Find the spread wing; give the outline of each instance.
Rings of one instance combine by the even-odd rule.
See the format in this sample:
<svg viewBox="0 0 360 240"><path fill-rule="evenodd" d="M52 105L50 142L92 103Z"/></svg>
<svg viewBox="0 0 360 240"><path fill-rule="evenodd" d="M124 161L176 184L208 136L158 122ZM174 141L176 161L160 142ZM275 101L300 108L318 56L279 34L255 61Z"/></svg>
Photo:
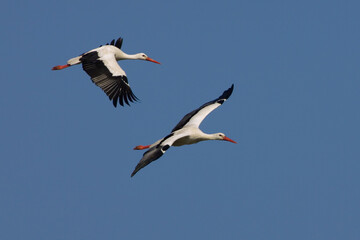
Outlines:
<svg viewBox="0 0 360 240"><path fill-rule="evenodd" d="M195 110L185 115L181 120L174 128L172 131L173 132L187 126L191 125L195 127L198 127L208 114L210 113L225 102L231 95L234 87L233 83L232 85L228 90L224 91L222 95L216 99L208 102L202 105L202 106Z"/></svg>
<svg viewBox="0 0 360 240"><path fill-rule="evenodd" d="M111 44L107 43L106 45L112 45L120 49L121 49L123 41L123 37L122 39L121 37L117 39L115 43L115 39L114 39L109 43ZM103 46L104 45L100 45L99 47Z"/></svg>
<svg viewBox="0 0 360 240"><path fill-rule="evenodd" d="M185 136L186 134L187 133L180 134L176 134L172 133L167 136L161 140L160 139L159 143L153 146L147 151L144 153L142 158L137 165L131 175L132 178L138 171L146 166L152 162L160 158L170 147L177 140Z"/></svg>
<svg viewBox="0 0 360 240"><path fill-rule="evenodd" d="M128 106L130 102L137 101L138 99L133 93L130 87L125 73L118 64L113 54L106 54L100 58L97 51L93 51L85 54L80 58L84 70L91 78L94 83L98 86L106 93L110 100L112 100L115 107L117 106L117 102L119 102L121 106L124 106L124 101Z"/></svg>

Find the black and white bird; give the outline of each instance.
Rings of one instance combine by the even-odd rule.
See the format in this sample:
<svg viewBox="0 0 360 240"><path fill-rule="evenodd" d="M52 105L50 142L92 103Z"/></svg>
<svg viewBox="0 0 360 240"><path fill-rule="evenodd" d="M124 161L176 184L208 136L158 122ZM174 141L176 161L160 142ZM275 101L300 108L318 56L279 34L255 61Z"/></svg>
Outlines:
<svg viewBox="0 0 360 240"><path fill-rule="evenodd" d="M206 103L197 109L185 115L181 120L174 128L170 134L163 138L150 145L145 146L141 145L135 147L134 150L140 150L150 148L143 155L142 159L140 160L135 169L130 176L133 177L138 171L159 158L172 146L179 146L193 144L197 143L201 141L210 140L223 140L231 142L236 144L236 142L227 137L222 133L207 134L203 132L199 129L199 126L206 116L214 110L221 105L229 98L233 91L234 85L232 85L228 90L224 91L222 95L216 99L212 101Z"/></svg>
<svg viewBox="0 0 360 240"><path fill-rule="evenodd" d="M104 45L89 51L77 57L69 59L65 65L59 65L52 68L52 70L60 70L81 63L84 71L91 77L92 81L104 91L112 102L116 108L118 101L121 106L124 106L124 101L128 106L130 102L137 101L138 99L131 90L125 71L120 67L117 61L127 59L140 60L144 60L160 64L160 63L150 58L145 53L129 54L125 54L121 49L123 38L118 38L116 42L113 39L110 44Z"/></svg>

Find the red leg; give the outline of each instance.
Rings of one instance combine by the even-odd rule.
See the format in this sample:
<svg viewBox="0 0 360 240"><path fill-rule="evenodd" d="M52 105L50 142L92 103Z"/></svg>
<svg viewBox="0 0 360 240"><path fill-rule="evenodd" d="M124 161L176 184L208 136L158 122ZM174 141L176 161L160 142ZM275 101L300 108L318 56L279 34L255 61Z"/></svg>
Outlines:
<svg viewBox="0 0 360 240"><path fill-rule="evenodd" d="M135 147L134 150L141 150L149 148L151 145L145 145L147 146L139 145Z"/></svg>
<svg viewBox="0 0 360 240"><path fill-rule="evenodd" d="M72 65L69 64L65 64L67 65L59 65L52 68L52 70L60 70L68 67Z"/></svg>

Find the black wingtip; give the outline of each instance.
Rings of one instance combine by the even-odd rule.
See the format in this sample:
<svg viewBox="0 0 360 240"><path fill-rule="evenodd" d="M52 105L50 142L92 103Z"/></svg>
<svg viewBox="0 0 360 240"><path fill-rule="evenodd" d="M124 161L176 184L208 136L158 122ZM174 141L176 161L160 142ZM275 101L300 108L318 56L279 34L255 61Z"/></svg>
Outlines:
<svg viewBox="0 0 360 240"><path fill-rule="evenodd" d="M116 108L117 106L117 100L119 99L115 98L113 99L112 99L114 107ZM110 98L110 100L111 100L111 99Z"/></svg>
<svg viewBox="0 0 360 240"><path fill-rule="evenodd" d="M231 95L233 91L234 87L234 84L232 84L230 88L223 92L223 94L218 98L221 99L228 99Z"/></svg>
<svg viewBox="0 0 360 240"><path fill-rule="evenodd" d="M131 175L132 178L141 168L142 168L144 167L139 165L141 164L138 164L135 168Z"/></svg>
<svg viewBox="0 0 360 240"><path fill-rule="evenodd" d="M120 49L121 49L123 40L123 38L119 37L121 38L118 38L115 42L115 39L114 39L109 43L105 44L107 45L111 45L115 46ZM100 47L102 46L101 44Z"/></svg>
<svg viewBox="0 0 360 240"><path fill-rule="evenodd" d="M118 38L115 44L115 46L119 48L120 49L121 49L123 41L123 38L119 37L121 38Z"/></svg>
<svg viewBox="0 0 360 240"><path fill-rule="evenodd" d="M122 94L122 95L112 98L109 97L109 98L112 102L115 108L117 107L117 103L119 103L120 106L124 107L126 103L126 105L131 106L129 101L133 102L131 103L140 102L140 98L139 100L135 95L128 95Z"/></svg>

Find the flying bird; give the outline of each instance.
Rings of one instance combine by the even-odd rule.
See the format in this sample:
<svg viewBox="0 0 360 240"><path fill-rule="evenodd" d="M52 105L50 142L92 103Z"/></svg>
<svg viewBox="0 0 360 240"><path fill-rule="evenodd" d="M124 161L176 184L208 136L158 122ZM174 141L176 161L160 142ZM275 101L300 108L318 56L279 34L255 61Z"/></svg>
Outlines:
<svg viewBox="0 0 360 240"><path fill-rule="evenodd" d="M84 71L90 76L92 81L104 91L112 102L116 108L118 101L121 106L124 106L124 101L128 106L130 102L137 101L138 99L131 90L125 71L120 67L117 61L127 59L140 60L144 60L160 64L160 63L150 58L145 53L129 54L125 54L121 49L123 38L118 38L116 42L113 39L110 44L104 45L89 51L77 57L69 59L65 65L59 65L52 68L52 70L60 70L81 63Z"/></svg>
<svg viewBox="0 0 360 240"><path fill-rule="evenodd" d="M137 165L131 175L132 178L138 171L159 158L172 146L179 146L193 144L197 143L201 141L210 140L223 140L231 142L236 144L236 142L227 137L222 133L207 134L203 132L199 129L199 126L206 116L214 110L221 105L229 98L233 91L234 86L233 84L228 90L224 91L222 95L216 99L206 103L197 109L196 109L185 115L177 125L173 128L171 133L165 137L161 139L150 145L145 146L141 145L135 147L134 150L141 150L149 148L144 154L142 158Z"/></svg>

